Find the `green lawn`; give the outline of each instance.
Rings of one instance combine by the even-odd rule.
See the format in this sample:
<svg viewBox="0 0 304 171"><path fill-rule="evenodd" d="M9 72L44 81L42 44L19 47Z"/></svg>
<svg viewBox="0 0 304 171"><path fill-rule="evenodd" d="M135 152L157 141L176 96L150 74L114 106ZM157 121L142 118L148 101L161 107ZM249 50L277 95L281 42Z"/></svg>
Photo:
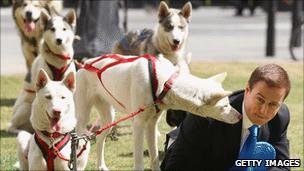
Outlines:
<svg viewBox="0 0 304 171"><path fill-rule="evenodd" d="M289 63L287 64L281 64L289 73L292 83L292 88L289 96L286 100L286 103L289 107L291 114L291 120L288 132L288 137L290 141L290 150L291 158L297 159L301 159L303 168L303 64L299 63ZM6 133L5 131L8 123L11 118L13 105L22 88L23 76L19 75L20 76L1 76L1 127L0 166L0 170L12 170L15 162L17 161L15 137ZM254 68L260 64L256 63L232 63L228 62L224 63L206 62L195 62L191 67L192 72L196 75L204 78L222 72L227 72L228 76L224 83L224 88L228 90L235 90L243 88L250 74ZM132 147L132 138L131 134L130 121L127 121L120 124L121 127L118 130L119 134L119 140L115 141L107 140L105 151L106 153L106 163L111 170L132 170L133 166ZM162 155L163 147L163 143L165 139L165 133L171 129L166 124L163 116L158 127L161 133L161 136L159 142L159 149ZM90 170L95 169L96 149L96 144L93 144L87 169ZM150 168L148 155L145 155L145 168ZM96 116L96 111L94 110L92 114ZM122 114L117 117L120 118Z"/></svg>

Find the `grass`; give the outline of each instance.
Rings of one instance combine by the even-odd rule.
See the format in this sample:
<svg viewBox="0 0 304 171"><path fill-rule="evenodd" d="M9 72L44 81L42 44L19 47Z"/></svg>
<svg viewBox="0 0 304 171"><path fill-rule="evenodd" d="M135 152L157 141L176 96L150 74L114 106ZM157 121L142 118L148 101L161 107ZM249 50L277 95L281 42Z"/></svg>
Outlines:
<svg viewBox="0 0 304 171"><path fill-rule="evenodd" d="M291 92L286 101L291 113L291 119L288 131L288 137L290 141L290 157L294 159L301 159L303 162L303 64L297 63L288 63L286 64L281 64L289 73L292 84ZM6 133L7 124L10 120L12 115L12 108L16 99L22 88L23 76L1 76L1 127L0 166L0 170L13 170L13 164L17 161L15 137ZM229 75L224 82L224 88L228 90L235 90L243 88L250 74L254 68L260 64L256 63L233 63L227 62L223 63L207 62L197 62L191 65L191 70L196 75L205 78L218 73L226 71ZM132 170L133 166L132 142L131 127L131 121L127 121L120 124L118 131L120 135L118 141L113 141L107 139L105 154L106 163L111 170ZM165 139L165 135L170 129L166 124L163 116L159 124L159 128L161 135L159 142L159 151L163 151L163 144ZM88 164L87 169L92 170L96 169L96 144L93 143ZM149 159L147 155L145 155L145 168L150 168ZM96 116L96 112L94 109L92 115ZM123 115L119 115L117 119L121 117Z"/></svg>

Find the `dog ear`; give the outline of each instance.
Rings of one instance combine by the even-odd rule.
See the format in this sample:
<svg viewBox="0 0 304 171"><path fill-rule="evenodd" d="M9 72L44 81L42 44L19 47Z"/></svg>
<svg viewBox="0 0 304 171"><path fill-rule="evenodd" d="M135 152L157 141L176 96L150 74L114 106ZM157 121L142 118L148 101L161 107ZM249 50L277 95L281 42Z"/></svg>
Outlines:
<svg viewBox="0 0 304 171"><path fill-rule="evenodd" d="M76 84L75 78L75 74L73 72L69 72L71 73L67 73L69 74L64 78L62 82L63 82L63 83L67 88L73 92L75 88Z"/></svg>
<svg viewBox="0 0 304 171"><path fill-rule="evenodd" d="M167 4L163 1L161 1L159 6L158 13L159 22L162 22L163 19L169 15L169 8Z"/></svg>
<svg viewBox="0 0 304 171"><path fill-rule="evenodd" d="M69 10L69 11L64 18L65 22L66 20L68 24L69 23L72 27L74 29L76 25L76 15L75 10L71 9L73 10Z"/></svg>
<svg viewBox="0 0 304 171"><path fill-rule="evenodd" d="M211 79L219 83L222 83L225 79L227 75L227 73L225 72L218 74L207 79Z"/></svg>
<svg viewBox="0 0 304 171"><path fill-rule="evenodd" d="M36 83L36 89L37 91L45 87L45 86L49 80L49 78L46 72L41 68L38 74L38 77Z"/></svg>
<svg viewBox="0 0 304 171"><path fill-rule="evenodd" d="M48 21L49 21L51 17L49 15L46 10L42 10L41 12L40 21L41 28L44 30L46 26Z"/></svg>
<svg viewBox="0 0 304 171"><path fill-rule="evenodd" d="M205 99L205 103L209 105L215 105L219 100L232 94L232 92L230 91L224 91L220 92L214 93L207 97L209 98Z"/></svg>
<svg viewBox="0 0 304 171"><path fill-rule="evenodd" d="M191 2L187 2L183 7L181 11L181 13L186 19L188 23L191 21L192 11L192 6Z"/></svg>

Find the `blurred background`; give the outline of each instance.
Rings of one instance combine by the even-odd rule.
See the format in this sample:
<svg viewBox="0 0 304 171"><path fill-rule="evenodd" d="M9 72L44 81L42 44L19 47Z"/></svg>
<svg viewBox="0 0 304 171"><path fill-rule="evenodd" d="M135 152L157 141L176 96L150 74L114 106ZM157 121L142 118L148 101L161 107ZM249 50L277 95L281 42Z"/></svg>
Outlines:
<svg viewBox="0 0 304 171"><path fill-rule="evenodd" d="M296 25L302 24L294 39L299 43L292 45L293 57L303 62L303 30L303 0L209 0L191 0L193 8L192 19L189 28L188 52L192 52L192 61L201 60L206 61L215 61L219 60L224 61L273 61L290 62L294 61L290 52L290 42L292 35L292 31ZM20 40L12 17L11 0L1 0L1 75L7 75L25 72L25 62L21 50ZM117 20L121 35L126 31L147 28L154 28L158 21L157 16L157 10L160 0L147 0L143 1L135 0L123 0L117 1L113 0L118 3L116 8L111 10L118 10L118 16ZM81 6L84 1L78 0L64 0L64 13L69 8L76 8L78 17L78 25L80 18L94 18L96 22L105 27L103 21L107 17L107 13L104 18L96 17L95 19L93 14L89 16L81 14ZM181 8L187 0L166 0L170 7ZM110 49L115 39L119 39L120 36L105 35L103 40L112 40L106 47L99 47ZM105 53L110 51L106 49ZM18 67L10 67L14 65Z"/></svg>

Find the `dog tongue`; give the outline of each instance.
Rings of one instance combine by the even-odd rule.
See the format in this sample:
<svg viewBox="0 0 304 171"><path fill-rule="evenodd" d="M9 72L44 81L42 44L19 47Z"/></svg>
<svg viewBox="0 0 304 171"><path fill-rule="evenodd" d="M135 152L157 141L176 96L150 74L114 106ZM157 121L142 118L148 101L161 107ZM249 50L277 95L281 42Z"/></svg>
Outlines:
<svg viewBox="0 0 304 171"><path fill-rule="evenodd" d="M177 51L179 49L179 45L172 45L171 47L173 51Z"/></svg>
<svg viewBox="0 0 304 171"><path fill-rule="evenodd" d="M59 131L60 127L59 122L58 124L59 118L54 118L53 120L52 118L51 125L53 130L58 131Z"/></svg>
<svg viewBox="0 0 304 171"><path fill-rule="evenodd" d="M27 21L25 24L25 28L27 32L31 32L35 29L35 25L34 21Z"/></svg>

